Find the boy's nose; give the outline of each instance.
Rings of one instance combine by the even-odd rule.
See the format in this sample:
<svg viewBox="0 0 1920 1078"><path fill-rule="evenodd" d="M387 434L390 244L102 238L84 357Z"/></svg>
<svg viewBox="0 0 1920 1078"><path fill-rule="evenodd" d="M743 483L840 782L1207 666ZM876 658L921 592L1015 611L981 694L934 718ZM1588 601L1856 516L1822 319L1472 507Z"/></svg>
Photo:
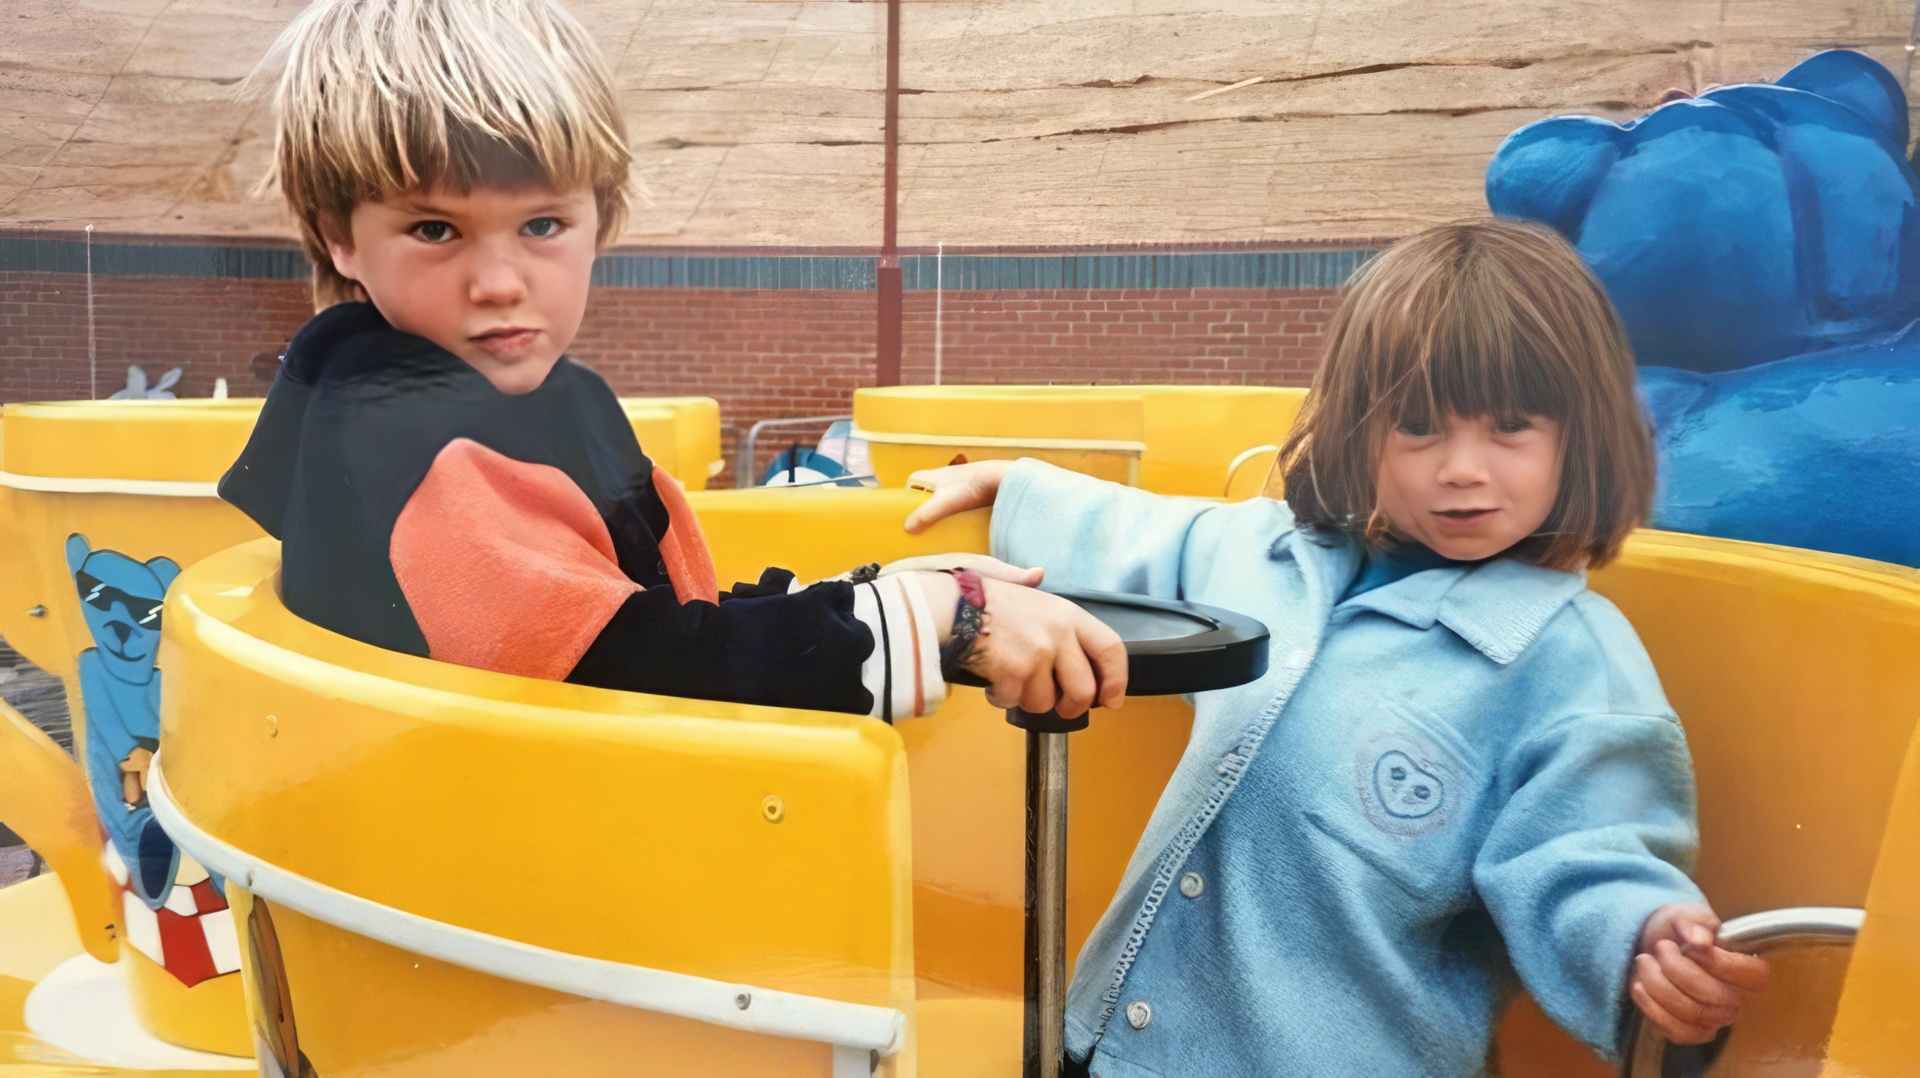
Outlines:
<svg viewBox="0 0 1920 1078"><path fill-rule="evenodd" d="M515 304L526 295L524 277L510 259L482 252L477 256L471 272L469 288L470 300L477 305L495 306Z"/></svg>

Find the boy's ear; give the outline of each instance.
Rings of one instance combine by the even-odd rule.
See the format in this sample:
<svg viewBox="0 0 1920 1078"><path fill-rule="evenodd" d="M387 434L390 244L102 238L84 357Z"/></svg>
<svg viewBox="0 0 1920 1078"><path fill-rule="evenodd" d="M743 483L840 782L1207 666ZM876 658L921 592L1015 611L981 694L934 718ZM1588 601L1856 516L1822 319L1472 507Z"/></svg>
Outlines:
<svg viewBox="0 0 1920 1078"><path fill-rule="evenodd" d="M335 270L340 276L358 281L357 262L354 250L350 245L329 237L326 241L329 257Z"/></svg>

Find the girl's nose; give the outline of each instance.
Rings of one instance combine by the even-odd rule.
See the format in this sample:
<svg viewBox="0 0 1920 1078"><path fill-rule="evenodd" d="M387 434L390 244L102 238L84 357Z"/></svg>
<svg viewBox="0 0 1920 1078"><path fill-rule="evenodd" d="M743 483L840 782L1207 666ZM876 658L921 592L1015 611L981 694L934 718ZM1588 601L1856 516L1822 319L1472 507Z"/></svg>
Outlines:
<svg viewBox="0 0 1920 1078"><path fill-rule="evenodd" d="M1487 482L1489 478L1484 456L1476 439L1462 436L1462 432L1457 431L1447 439L1437 479L1444 486L1472 486Z"/></svg>

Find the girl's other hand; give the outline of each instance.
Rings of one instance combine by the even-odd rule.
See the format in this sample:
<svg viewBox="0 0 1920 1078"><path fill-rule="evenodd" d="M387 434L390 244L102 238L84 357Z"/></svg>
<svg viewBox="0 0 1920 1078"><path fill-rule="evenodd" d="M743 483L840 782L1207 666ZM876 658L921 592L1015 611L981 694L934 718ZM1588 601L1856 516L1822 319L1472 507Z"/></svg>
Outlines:
<svg viewBox="0 0 1920 1078"><path fill-rule="evenodd" d="M1766 988L1771 974L1767 963L1760 958L1723 949L1715 943L1721 922L1709 907L1694 903L1664 905L1654 912L1643 926L1629 987L1630 996L1643 1015L1676 1044L1699 1044L1712 1040L1721 1029L1735 1021L1744 998Z"/></svg>
<svg viewBox="0 0 1920 1078"><path fill-rule="evenodd" d="M1112 629L1066 599L996 578L984 579L988 629L979 636L967 668L988 682L987 699L998 708L1018 707L1035 714L1054 710L1063 717L1076 717L1095 705L1113 708L1123 706L1127 677L1127 657L1123 642Z"/></svg>
<svg viewBox="0 0 1920 1078"><path fill-rule="evenodd" d="M958 513L992 505L1005 474L1014 462L1001 460L953 465L911 473L907 484L909 488L931 491L933 496L906 517L905 528L910 534L917 534L941 519Z"/></svg>

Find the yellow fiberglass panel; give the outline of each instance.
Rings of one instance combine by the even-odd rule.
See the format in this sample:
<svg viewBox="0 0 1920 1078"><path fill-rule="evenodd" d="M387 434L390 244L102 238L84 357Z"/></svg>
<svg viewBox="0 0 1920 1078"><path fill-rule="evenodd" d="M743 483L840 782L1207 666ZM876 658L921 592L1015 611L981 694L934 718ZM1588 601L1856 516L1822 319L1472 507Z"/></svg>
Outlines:
<svg viewBox="0 0 1920 1078"><path fill-rule="evenodd" d="M1139 485L1159 493L1213 497L1225 496L1232 463L1249 448L1283 444L1304 402L1305 389L1249 386L1140 386L1144 408L1145 451L1140 462Z"/></svg>
<svg viewBox="0 0 1920 1078"><path fill-rule="evenodd" d="M945 465L959 455L969 460L1033 458L1105 479L1136 486L1144 436L1144 409L1138 394L1125 387L915 386L856 390L854 400L855 428L869 441L869 457L882 486L901 487L913 471Z"/></svg>
<svg viewBox="0 0 1920 1078"><path fill-rule="evenodd" d="M711 397L683 396L679 397L629 397L619 399L644 452L690 491L703 490L722 465L719 403Z"/></svg>
<svg viewBox="0 0 1920 1078"><path fill-rule="evenodd" d="M1685 730L1696 773L1701 843L1696 879L1723 918L1790 906L1829 905L1869 908L1860 959L1883 938L1897 951L1899 935L1876 908L1911 909L1920 888L1895 899L1889 882L1920 869L1920 826L1903 839L1895 794L1902 769L1920 708L1920 572L1836 555L1688 535L1644 531L1634 534L1620 560L1591 576L1591 586L1621 607L1644 642ZM1821 1059L1839 971L1819 955L1784 954L1766 998L1744 1012L1754 1025L1736 1031L1722 1058L1728 1067L1763 1057L1774 1062ZM1861 1058L1911 1059L1912 1043L1895 1018L1915 1029L1911 960L1892 981L1861 973L1855 960L1832 1038L1837 1059L1844 1043ZM1545 1078L1608 1071L1531 1006L1515 1006L1498 1034L1502 1070L1512 1078ZM1829 1076L1902 1073L1898 1069L1828 1070ZM1904 945L1920 956L1920 933Z"/></svg>
<svg viewBox="0 0 1920 1078"><path fill-rule="evenodd" d="M899 723L911 778L914 944L919 980L984 998L1017 997L1021 991L1024 813L1024 736L975 689L957 688L935 715ZM780 565L809 580L837 574L857 564L949 551L986 552L989 516L984 510L949 518L919 537L906 535L901 522L927 495L916 490L819 487L708 492L691 498L714 552L722 581L754 580L765 565ZM1178 697L1130 700L1120 711L1097 713L1091 728L1073 736L1069 851L1068 954L1075 955L1114 891L1139 835L1186 742L1192 719L1191 708ZM922 1054L922 1066L934 1074L940 1062Z"/></svg>
<svg viewBox="0 0 1920 1078"><path fill-rule="evenodd" d="M1011 438L1071 438L1104 441L1138 442L1144 438L1144 420L1139 387L1101 386L948 385L944 386L904 386L857 389L854 399L855 422L864 430L888 433Z"/></svg>
<svg viewBox="0 0 1920 1078"><path fill-rule="evenodd" d="M20 476L202 483L216 482L238 456L250 434L264 400L257 398L213 399L86 401L7 404L5 441L0 471Z"/></svg>
<svg viewBox="0 0 1920 1078"><path fill-rule="evenodd" d="M1250 448L1283 443L1299 412L1306 390L1280 387L1131 385L1127 386L923 386L857 390L855 397L856 422L870 439L875 468L883 485L901 486L912 470L945 464L958 452L972 459L1005 459L1027 456L1160 493L1215 497L1225 494L1232 463Z"/></svg>
<svg viewBox="0 0 1920 1078"><path fill-rule="evenodd" d="M163 651L162 743L171 789L187 819L246 853L333 888L426 918L559 951L708 978L905 1009L910 991L905 774L898 736L883 724L853 716L670 699L520 678L445 664L361 644L303 622L288 613L275 594L277 544L264 540L207 559L182 575L169 606ZM762 812L769 796L785 805L778 823Z"/></svg>
<svg viewBox="0 0 1920 1078"><path fill-rule="evenodd" d="M0 703L0 773L7 777L0 785L0 821L30 845L60 878L86 949L97 959L110 963L118 956L114 925L120 920L118 890L111 884L103 867L101 834L92 796L81 768L58 744L5 703Z"/></svg>
<svg viewBox="0 0 1920 1078"><path fill-rule="evenodd" d="M1593 575L1592 587L1619 605L1644 641L1686 732L1697 778L1702 849L1696 876L1723 918L1785 906L1863 904L1902 763L1920 703L1920 573L1836 555L1671 533L1639 532L1618 562Z"/></svg>
<svg viewBox="0 0 1920 1078"><path fill-rule="evenodd" d="M275 1008L274 1037L260 1037L265 1052L305 1061L315 1075L504 1076L563 1074L568 1076L695 1075L716 1078L828 1078L831 1072L830 1048L817 1042L755 1034L499 979L354 935L229 885L238 920L251 926L257 919L256 903L270 908L275 953L264 962L256 943L247 955L249 1011L257 1028L266 1024L258 1000L266 992L286 991L287 1003Z"/></svg>
<svg viewBox="0 0 1920 1078"><path fill-rule="evenodd" d="M677 416L673 411L663 408L647 407L630 400L622 400L623 410L641 448L654 463L681 481L684 488L693 489L681 475Z"/></svg>
<svg viewBox="0 0 1920 1078"><path fill-rule="evenodd" d="M949 552L987 552L989 515L984 509L948 518L919 536L908 535L902 523L928 494L896 488L879 490L825 486L707 491L688 497L711 549L722 588L734 581L755 581L764 567L775 566L793 571L802 582L836 576L866 562L886 563L912 556Z"/></svg>
<svg viewBox="0 0 1920 1078"><path fill-rule="evenodd" d="M236 509L214 497L171 497L116 493L76 493L0 488L0 636L35 664L68 679L71 691L77 654L95 644L86 625L65 550L70 536L82 535L91 550L112 550L140 563L163 557L182 567L216 551L263 535L258 526Z"/></svg>
<svg viewBox="0 0 1920 1078"><path fill-rule="evenodd" d="M1911 1070L1920 1038L1920 1000L1913 988L1920 980L1920 734L1909 742L1887 827L1864 906L1866 915L1848 967L1830 1042L1824 1078L1904 1074ZM1910 712L1917 707L1911 698L1905 701Z"/></svg>

